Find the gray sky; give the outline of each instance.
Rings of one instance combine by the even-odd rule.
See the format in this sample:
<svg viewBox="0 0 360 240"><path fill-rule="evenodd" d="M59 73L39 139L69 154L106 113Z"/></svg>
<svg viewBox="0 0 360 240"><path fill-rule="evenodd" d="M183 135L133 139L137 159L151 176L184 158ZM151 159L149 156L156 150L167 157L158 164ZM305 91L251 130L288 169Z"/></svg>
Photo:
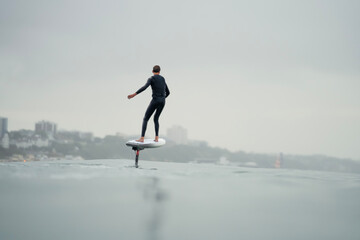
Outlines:
<svg viewBox="0 0 360 240"><path fill-rule="evenodd" d="M338 0L314 1L231 1L227 0L219 1L129 1L38 1L0 0L0 115L9 119L9 130L33 129L35 121L46 120L56 122L61 129L91 131L98 136L120 132L127 134L139 134L143 115L151 97L150 89L130 101L125 97L142 86L151 75L152 65L159 64L162 68L162 75L166 78L171 94L161 118L160 134L173 125L180 125L188 129L189 138L208 141L210 145L251 152L302 154L322 154L360 159L360 15L360 1ZM150 120L147 133L148 137L153 137L153 124Z"/></svg>

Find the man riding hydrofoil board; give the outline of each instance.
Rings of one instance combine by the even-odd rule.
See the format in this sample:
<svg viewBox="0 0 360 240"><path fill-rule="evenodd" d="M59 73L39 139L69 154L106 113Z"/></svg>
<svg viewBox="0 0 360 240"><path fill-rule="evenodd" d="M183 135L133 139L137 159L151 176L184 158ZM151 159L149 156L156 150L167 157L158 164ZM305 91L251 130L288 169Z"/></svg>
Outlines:
<svg viewBox="0 0 360 240"><path fill-rule="evenodd" d="M132 94L128 95L128 99L131 99L145 90L151 85L152 91L152 99L146 111L143 119L141 135L140 139L135 140L139 142L144 142L144 139L148 121L155 111L154 119L155 129L155 142L158 142L159 138L159 118L165 105L165 98L169 97L170 92L163 76L160 75L160 70L161 70L160 66L156 65L153 68L153 76L149 78L144 86L139 89L139 90Z"/></svg>

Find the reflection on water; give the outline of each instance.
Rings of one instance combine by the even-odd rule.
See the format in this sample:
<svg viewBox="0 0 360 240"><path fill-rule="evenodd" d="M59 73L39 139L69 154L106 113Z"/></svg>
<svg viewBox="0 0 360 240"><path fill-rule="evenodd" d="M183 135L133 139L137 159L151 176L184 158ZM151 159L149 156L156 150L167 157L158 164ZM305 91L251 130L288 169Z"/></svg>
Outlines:
<svg viewBox="0 0 360 240"><path fill-rule="evenodd" d="M149 218L147 224L147 231L148 229L147 239L152 240L157 240L161 239L160 235L162 226L164 222L165 213L164 215L165 207L165 203L168 198L168 194L165 190L160 187L160 182L159 178L155 177L151 177L146 179L146 180L142 186L143 196L145 201L150 207L150 211Z"/></svg>

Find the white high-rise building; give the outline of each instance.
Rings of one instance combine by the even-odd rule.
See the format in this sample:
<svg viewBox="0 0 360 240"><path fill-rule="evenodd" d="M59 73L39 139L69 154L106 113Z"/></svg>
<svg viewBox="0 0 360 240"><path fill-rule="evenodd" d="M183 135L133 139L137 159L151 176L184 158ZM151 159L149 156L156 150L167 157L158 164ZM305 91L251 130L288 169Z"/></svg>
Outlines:
<svg viewBox="0 0 360 240"><path fill-rule="evenodd" d="M1 141L1 146L6 149L9 149L10 145L10 142L9 133L5 133L2 138Z"/></svg>
<svg viewBox="0 0 360 240"><path fill-rule="evenodd" d="M167 130L167 135L168 139L173 141L178 144L187 144L188 142L187 130L184 128L180 126L174 126L168 129Z"/></svg>
<svg viewBox="0 0 360 240"><path fill-rule="evenodd" d="M57 129L57 124L51 122L45 121L40 121L35 124L35 133L39 134L44 133L46 133L48 137L52 138L56 135Z"/></svg>

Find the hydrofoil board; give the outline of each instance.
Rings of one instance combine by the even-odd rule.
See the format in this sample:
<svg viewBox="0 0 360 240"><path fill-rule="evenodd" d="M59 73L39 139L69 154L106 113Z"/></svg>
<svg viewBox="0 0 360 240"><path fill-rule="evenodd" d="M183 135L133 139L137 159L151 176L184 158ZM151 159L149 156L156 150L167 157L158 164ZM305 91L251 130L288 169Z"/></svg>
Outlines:
<svg viewBox="0 0 360 240"><path fill-rule="evenodd" d="M126 143L126 145L140 150L147 148L155 148L160 147L164 145L165 145L166 141L164 139L160 138L159 138L158 142L155 142L154 139L144 139L144 142L139 142L135 140L131 140Z"/></svg>

